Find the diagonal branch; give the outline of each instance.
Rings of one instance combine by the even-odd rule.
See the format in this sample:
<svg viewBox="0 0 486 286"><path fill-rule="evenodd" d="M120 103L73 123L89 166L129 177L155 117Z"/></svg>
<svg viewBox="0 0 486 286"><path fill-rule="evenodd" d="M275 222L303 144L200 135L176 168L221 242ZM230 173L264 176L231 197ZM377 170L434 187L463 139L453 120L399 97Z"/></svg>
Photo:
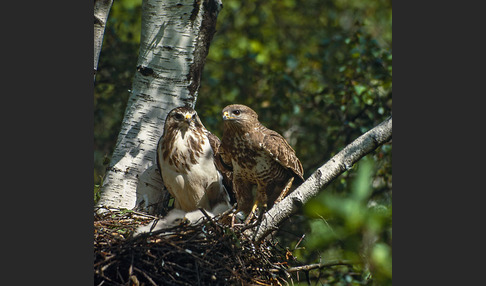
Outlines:
<svg viewBox="0 0 486 286"><path fill-rule="evenodd" d="M389 118L372 129L362 135L355 140L318 169L303 183L295 190L283 200L273 206L264 216L260 227L256 230L255 240L259 241L278 228L280 224L298 210L298 208L304 204L311 198L317 195L320 190L324 188L336 178L350 168L363 157L374 150L381 145L389 141L392 137L392 117Z"/></svg>

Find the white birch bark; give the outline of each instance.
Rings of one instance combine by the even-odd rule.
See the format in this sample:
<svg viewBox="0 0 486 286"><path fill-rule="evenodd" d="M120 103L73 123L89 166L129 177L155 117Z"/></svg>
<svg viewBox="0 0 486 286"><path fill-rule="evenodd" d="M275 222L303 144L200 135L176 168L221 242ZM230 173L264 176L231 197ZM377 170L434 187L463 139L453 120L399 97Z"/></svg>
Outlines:
<svg viewBox="0 0 486 286"><path fill-rule="evenodd" d="M142 29L139 56L131 93L113 155L101 189L101 196L97 206L133 209L134 208L151 213L157 212L159 206L153 204L159 203L163 195L163 184L155 162L157 142L162 134L166 115L174 107L188 105L194 107L200 82L200 77L215 29L217 15L222 6L219 0L194 1L190 0L143 0L142 5Z"/></svg>
<svg viewBox="0 0 486 286"><path fill-rule="evenodd" d="M113 1L114 0L95 0L94 3L94 79L96 78L96 74L99 58L100 52L101 50L106 23Z"/></svg>

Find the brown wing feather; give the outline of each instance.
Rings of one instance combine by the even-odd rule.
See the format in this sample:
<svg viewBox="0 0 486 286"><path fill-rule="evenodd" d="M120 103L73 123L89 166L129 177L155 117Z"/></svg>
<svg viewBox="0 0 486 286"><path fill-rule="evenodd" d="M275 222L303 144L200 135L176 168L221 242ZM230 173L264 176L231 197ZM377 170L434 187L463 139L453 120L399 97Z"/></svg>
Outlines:
<svg viewBox="0 0 486 286"><path fill-rule="evenodd" d="M163 138L163 134L159 139L156 150L156 160L157 166L159 173L160 175L161 173L161 165L159 159L162 154L160 153L161 151Z"/></svg>
<svg viewBox="0 0 486 286"><path fill-rule="evenodd" d="M236 201L234 192L232 186L232 171L231 167L224 163L220 152L221 148L221 142L219 138L215 135L208 131L207 130L207 135L212 149L214 154L214 160L216 168L223 176L223 184L229 194L231 203L233 203Z"/></svg>
<svg viewBox="0 0 486 286"><path fill-rule="evenodd" d="M270 129L266 129L261 131L264 132L263 143L263 149L285 168L289 169L297 176L296 179L300 179L302 181L298 183L304 182L303 173L303 167L300 161L296 156L295 152L285 139L278 133Z"/></svg>
<svg viewBox="0 0 486 286"><path fill-rule="evenodd" d="M207 130L207 134L209 141L209 142L214 153L216 154L218 150L221 143L220 139L215 135L208 131Z"/></svg>

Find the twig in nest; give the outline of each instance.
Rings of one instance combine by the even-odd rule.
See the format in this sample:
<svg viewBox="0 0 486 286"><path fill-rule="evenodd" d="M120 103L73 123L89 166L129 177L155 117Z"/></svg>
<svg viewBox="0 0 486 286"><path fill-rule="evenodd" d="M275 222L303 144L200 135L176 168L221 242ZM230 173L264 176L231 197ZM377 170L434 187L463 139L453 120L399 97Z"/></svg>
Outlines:
<svg viewBox="0 0 486 286"><path fill-rule="evenodd" d="M244 225L240 228L240 231L243 233L245 230L250 229L257 226L258 225L258 221L254 221L254 222L250 224Z"/></svg>
<svg viewBox="0 0 486 286"><path fill-rule="evenodd" d="M216 231L217 229L218 231L218 228L212 218L203 208L199 208L199 209L207 219Z"/></svg>
<svg viewBox="0 0 486 286"><path fill-rule="evenodd" d="M236 210L236 208L237 204L235 202L232 207L220 214L221 217L223 217L227 215L235 210Z"/></svg>
<svg viewBox="0 0 486 286"><path fill-rule="evenodd" d="M158 230L135 237L119 239L111 229L106 227L103 220L95 224L95 239L99 242L95 244L95 284L124 285L128 283L151 285L188 285L195 284L206 285L210 284L229 285L251 283L257 283L265 281L275 281L275 275L280 275L269 271L275 268L283 254L277 254L277 250L268 241L256 245L250 240L251 236L246 236L240 227L229 229L219 221L220 216L211 217L210 212L201 211L209 222L192 225L179 225L163 230ZM128 213L107 211L105 215L97 217L114 223L118 220L120 227L131 228L142 221L139 217L131 222L127 217ZM242 227L257 227L257 221L251 225ZM212 228L208 232L206 227Z"/></svg>
<svg viewBox="0 0 486 286"><path fill-rule="evenodd" d="M157 286L157 285L150 276L143 271L139 269L136 267L132 268L137 272L138 272L144 276L151 284L152 285Z"/></svg>

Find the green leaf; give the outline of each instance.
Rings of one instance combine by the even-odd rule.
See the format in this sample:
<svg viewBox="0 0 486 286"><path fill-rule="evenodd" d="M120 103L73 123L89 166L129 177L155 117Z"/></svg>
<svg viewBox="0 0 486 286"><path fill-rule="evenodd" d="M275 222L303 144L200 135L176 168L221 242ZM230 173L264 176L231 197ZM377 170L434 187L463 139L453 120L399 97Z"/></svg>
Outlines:
<svg viewBox="0 0 486 286"><path fill-rule="evenodd" d="M367 87L357 84L358 85L354 85L354 89L356 93L359 96L360 95L367 90Z"/></svg>

